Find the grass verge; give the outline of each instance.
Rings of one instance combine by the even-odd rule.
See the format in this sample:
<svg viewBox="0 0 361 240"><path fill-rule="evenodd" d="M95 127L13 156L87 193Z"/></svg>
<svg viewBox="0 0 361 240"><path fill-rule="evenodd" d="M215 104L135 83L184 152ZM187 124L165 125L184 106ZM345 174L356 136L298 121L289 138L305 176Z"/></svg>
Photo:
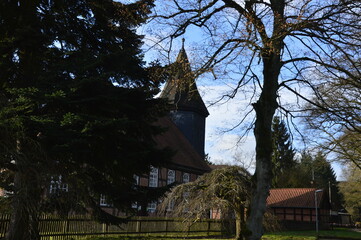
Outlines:
<svg viewBox="0 0 361 240"><path fill-rule="evenodd" d="M317 235L315 231L284 231L286 232L271 233L265 234L262 239L263 240L313 240L317 239ZM350 229L342 228L337 228L333 230L321 230L318 235L322 240L322 238L341 239L361 239L361 234L360 232L356 232Z"/></svg>
<svg viewBox="0 0 361 240"><path fill-rule="evenodd" d="M87 240L154 240L158 239L165 240L176 240L180 239L195 240L200 240L198 239L207 240L230 240L233 238L226 238L218 236L206 236L196 235L192 236L179 234L180 235L163 235L145 234L141 236L131 236L95 237L85 239ZM285 232L268 233L263 236L261 240L314 240L318 239L315 231L283 231ZM357 239L361 240L361 232L355 232L350 229L342 228L338 228L333 230L321 230L318 235L322 240L322 238L343 239L347 239L351 240L353 239Z"/></svg>

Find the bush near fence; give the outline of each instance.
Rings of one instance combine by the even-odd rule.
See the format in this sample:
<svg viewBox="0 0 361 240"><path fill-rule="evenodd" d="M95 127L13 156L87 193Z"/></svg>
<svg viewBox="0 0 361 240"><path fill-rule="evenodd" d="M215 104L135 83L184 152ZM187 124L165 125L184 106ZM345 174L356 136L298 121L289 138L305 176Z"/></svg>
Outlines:
<svg viewBox="0 0 361 240"><path fill-rule="evenodd" d="M123 235L159 234L175 234L179 233L209 235L220 235L229 231L229 224L231 223L218 220L206 219L197 221L190 224L182 219L170 218L160 218L138 217L131 218L128 223L119 225L109 225L97 222L89 216L85 215L73 215L69 216L65 219L55 215L41 215L39 221L39 229L41 240L52 240L75 239L83 238L86 236L100 236ZM4 237L9 225L10 215L0 215L0 238Z"/></svg>

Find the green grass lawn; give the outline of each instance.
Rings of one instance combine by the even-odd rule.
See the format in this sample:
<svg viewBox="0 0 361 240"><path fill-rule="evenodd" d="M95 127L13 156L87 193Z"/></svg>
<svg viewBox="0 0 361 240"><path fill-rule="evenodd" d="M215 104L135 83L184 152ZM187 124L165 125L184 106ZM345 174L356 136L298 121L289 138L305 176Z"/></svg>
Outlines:
<svg viewBox="0 0 361 240"><path fill-rule="evenodd" d="M283 231L285 232L268 233L263 236L261 240L317 240L316 231ZM129 236L107 237L97 237L87 238L87 240L156 240L154 239L171 240L182 239L180 235L173 237L170 235L153 235L148 234L141 236ZM319 231L319 237L326 237L348 239L361 239L361 232L356 232L349 229L342 228L338 228L333 230L323 230ZM200 236L198 235L193 239L189 236L185 235L181 235L187 238L186 239L190 240L200 239L199 236L203 240L216 240L220 239L225 240L230 240L233 238L223 238L217 237L207 238L207 236Z"/></svg>
<svg viewBox="0 0 361 240"><path fill-rule="evenodd" d="M290 239L295 240L312 240L317 239L317 235L315 231L288 231L290 232L285 231L287 232L271 233L265 234L262 239L263 240L286 240ZM351 229L341 228L336 228L338 229L330 230L323 230L319 231L319 236L322 237L340 238L347 239L361 239L361 233L359 232L352 231Z"/></svg>

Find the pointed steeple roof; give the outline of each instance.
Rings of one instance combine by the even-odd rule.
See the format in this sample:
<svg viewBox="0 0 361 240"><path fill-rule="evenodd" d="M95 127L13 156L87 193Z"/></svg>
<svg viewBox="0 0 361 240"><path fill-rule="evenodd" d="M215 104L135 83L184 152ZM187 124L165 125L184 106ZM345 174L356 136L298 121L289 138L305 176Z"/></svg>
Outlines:
<svg viewBox="0 0 361 240"><path fill-rule="evenodd" d="M197 88L194 75L191 69L189 61L186 52L184 48L184 38L183 40L183 44L175 62L170 65L170 70L169 74L170 76L160 96L162 98L169 98L170 103L174 105L176 110L194 111L200 114L206 118L209 114L209 113L201 97Z"/></svg>

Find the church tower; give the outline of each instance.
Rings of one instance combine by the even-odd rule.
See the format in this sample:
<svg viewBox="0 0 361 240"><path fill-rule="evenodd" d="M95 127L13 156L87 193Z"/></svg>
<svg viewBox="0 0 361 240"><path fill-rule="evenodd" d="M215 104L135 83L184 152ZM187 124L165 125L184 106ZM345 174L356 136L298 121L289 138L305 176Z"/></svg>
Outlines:
<svg viewBox="0 0 361 240"><path fill-rule="evenodd" d="M160 96L162 98L168 98L171 105L172 105L172 109L170 113L170 117L183 134L193 146L195 150L199 153L203 159L205 155L204 149L205 145L205 130L206 118L209 114L209 113L200 95L196 85L195 78L190 66L186 52L184 48L184 38L183 40L183 44L175 62L170 67L170 76Z"/></svg>

